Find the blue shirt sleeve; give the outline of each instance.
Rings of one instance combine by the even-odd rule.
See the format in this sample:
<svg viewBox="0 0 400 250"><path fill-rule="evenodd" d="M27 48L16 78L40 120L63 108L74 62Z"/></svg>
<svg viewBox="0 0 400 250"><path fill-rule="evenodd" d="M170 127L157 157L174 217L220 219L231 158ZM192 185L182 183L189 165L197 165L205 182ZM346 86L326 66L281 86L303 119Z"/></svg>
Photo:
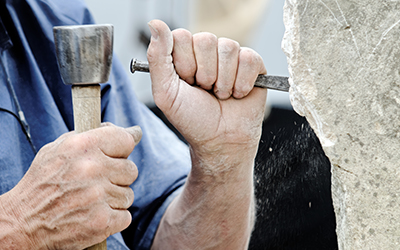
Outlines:
<svg viewBox="0 0 400 250"><path fill-rule="evenodd" d="M73 119L70 86L64 85L60 77L55 55L52 26L86 24L93 23L93 19L83 2L79 0L27 0L21 1L5 0L7 9L6 24L13 46L3 53L1 59L6 66L6 71L0 74L0 89L5 89L0 94L0 105L14 109L5 84L7 78L11 79L20 103L29 124L34 144L38 149L57 138L62 134L73 129ZM126 249L125 243L130 249L149 249L162 216L172 200L180 193L190 169L190 160L188 147L182 142L144 105L138 101L124 69L114 56L111 75L108 83L102 85L102 120L124 127L139 125L143 131L143 137L129 158L138 166L139 176L132 186L136 198L130 209L132 216L132 223L122 234L112 235L108 241L109 249ZM6 192L21 179L29 167L33 158L32 153L28 153L26 139L20 130L19 124L12 122L14 118L0 112L0 126L8 130L0 133L0 139L3 144L0 148L0 172L9 174L0 176L0 193ZM9 184L1 185L7 180Z"/></svg>

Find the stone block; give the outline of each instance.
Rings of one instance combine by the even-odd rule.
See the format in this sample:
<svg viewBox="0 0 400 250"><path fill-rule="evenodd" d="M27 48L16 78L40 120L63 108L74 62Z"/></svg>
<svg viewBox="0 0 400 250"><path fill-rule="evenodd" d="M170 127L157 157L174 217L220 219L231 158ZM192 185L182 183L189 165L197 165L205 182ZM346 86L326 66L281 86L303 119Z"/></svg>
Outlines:
<svg viewBox="0 0 400 250"><path fill-rule="evenodd" d="M383 1L369 0L286 0L284 11L284 19L286 30L282 45L288 60L291 87L290 92L291 101L296 112L305 116L319 138L325 152L332 164L332 195L336 217L339 249L400 249L400 67L400 0Z"/></svg>

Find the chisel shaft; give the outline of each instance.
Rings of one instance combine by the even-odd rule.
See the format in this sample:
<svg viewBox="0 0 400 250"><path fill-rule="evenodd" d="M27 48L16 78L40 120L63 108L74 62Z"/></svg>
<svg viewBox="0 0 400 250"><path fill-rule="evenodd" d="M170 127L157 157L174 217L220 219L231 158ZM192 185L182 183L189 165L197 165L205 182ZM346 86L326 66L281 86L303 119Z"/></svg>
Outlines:
<svg viewBox="0 0 400 250"><path fill-rule="evenodd" d="M290 86L288 81L288 77L279 76L263 75L258 75L258 76L254 84L254 86L264 88L265 88L287 92L288 92ZM130 69L133 75L136 71L143 72L149 72L149 67L148 62L146 62L140 61L136 59L132 59Z"/></svg>

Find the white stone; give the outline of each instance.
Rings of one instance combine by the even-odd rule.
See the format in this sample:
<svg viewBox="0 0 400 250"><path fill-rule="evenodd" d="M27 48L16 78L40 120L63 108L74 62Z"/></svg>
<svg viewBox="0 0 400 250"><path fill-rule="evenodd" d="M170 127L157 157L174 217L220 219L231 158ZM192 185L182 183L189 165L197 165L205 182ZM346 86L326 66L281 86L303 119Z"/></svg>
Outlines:
<svg viewBox="0 0 400 250"><path fill-rule="evenodd" d="M292 105L298 113L305 116L316 133L332 165L332 194L336 216L339 249L399 249L400 235L400 153L400 1L352 0L286 0L284 15L286 30L282 45L288 60L291 86L290 93Z"/></svg>

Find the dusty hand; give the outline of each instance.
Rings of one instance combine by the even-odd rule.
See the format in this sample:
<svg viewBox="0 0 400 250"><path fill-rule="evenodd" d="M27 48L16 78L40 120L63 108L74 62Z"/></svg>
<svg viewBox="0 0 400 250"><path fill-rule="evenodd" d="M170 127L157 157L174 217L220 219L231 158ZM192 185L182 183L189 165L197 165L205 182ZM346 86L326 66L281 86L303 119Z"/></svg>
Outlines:
<svg viewBox="0 0 400 250"><path fill-rule="evenodd" d="M170 31L166 24L155 19L149 23L152 34L151 43L148 50L148 57L153 87L153 93L156 104L166 115L173 124L183 135L195 150L207 152L220 153L219 149L230 150L236 147L243 149L250 148L254 151L258 144L265 105L266 89L252 88L258 74L265 74L266 70L261 57L251 49L241 48L237 42L224 38L217 39L215 35L208 33L201 33L193 35L188 31L181 29Z"/></svg>
<svg viewBox="0 0 400 250"><path fill-rule="evenodd" d="M108 125L95 130L79 134L69 133L42 148L24 177L15 188L1 198L8 201L6 210L10 212L10 217L14 216L18 219L14 224L20 227L21 235L25 236L30 245L29 249L82 249L102 241L107 237L126 228L131 223L131 216L127 209L132 203L134 198L133 190L129 187L137 177L138 172L134 163L126 159L141 138L141 130L137 128L122 129L115 126Z"/></svg>

